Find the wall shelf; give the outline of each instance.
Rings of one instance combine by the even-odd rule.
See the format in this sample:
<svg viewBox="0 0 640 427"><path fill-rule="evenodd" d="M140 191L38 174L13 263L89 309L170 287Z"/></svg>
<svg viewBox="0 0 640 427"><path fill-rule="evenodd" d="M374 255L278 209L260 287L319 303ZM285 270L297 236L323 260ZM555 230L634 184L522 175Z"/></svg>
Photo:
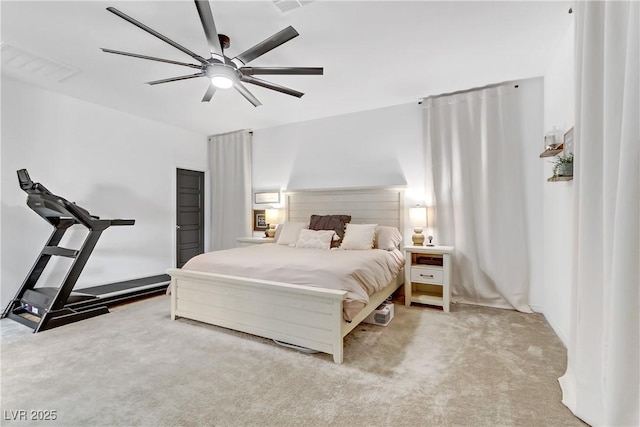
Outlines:
<svg viewBox="0 0 640 427"><path fill-rule="evenodd" d="M539 157L542 158L547 157L551 157L555 156L563 151L563 144L560 145L560 146L554 149L548 149L541 153Z"/></svg>
<svg viewBox="0 0 640 427"><path fill-rule="evenodd" d="M548 182L552 182L569 181L573 180L573 175L569 176L554 176L547 179Z"/></svg>

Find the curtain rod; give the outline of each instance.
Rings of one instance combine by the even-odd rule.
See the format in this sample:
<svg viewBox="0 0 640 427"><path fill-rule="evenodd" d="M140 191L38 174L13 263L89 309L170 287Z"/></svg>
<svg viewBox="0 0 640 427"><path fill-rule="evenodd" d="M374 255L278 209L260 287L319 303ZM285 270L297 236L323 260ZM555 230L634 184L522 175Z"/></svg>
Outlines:
<svg viewBox="0 0 640 427"><path fill-rule="evenodd" d="M213 137L216 137L230 134L240 132L246 131L251 135L253 135L253 131L249 129L243 129L239 130L231 131L228 132L217 134L207 136L210 138Z"/></svg>
<svg viewBox="0 0 640 427"><path fill-rule="evenodd" d="M519 86L519 82L530 79L520 79L518 80L504 81L504 82L478 87L447 93L445 93L423 97L418 103L419 105L422 104L423 100L430 99L434 99L442 97L456 95L481 90L502 86L514 84L517 89Z"/></svg>

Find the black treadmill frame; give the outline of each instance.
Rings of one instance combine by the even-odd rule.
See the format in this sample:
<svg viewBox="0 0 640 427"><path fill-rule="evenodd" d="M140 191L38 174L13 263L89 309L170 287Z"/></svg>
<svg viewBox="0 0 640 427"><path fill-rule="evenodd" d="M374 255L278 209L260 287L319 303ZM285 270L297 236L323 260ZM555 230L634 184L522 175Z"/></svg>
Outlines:
<svg viewBox="0 0 640 427"><path fill-rule="evenodd" d="M69 303L69 299L79 277L83 270L103 231L112 226L127 226L136 224L134 219L104 219L91 215L88 211L65 199L52 193L41 184L32 182L26 169L17 171L20 187L28 194L27 205L44 219L52 225L54 229L20 288L3 313L2 318L8 317L33 329L35 333L110 312L106 306L148 295L165 292L169 278L166 274L149 278L157 281L158 285L104 298L94 295L85 296L85 301ZM55 291L44 292L42 288L35 287L52 256L70 257L74 260L60 287ZM69 249L58 246L67 230L77 224L86 227L89 232L79 250ZM38 310L36 315L25 306ZM81 289L85 292L100 287ZM135 285L136 280L128 281Z"/></svg>

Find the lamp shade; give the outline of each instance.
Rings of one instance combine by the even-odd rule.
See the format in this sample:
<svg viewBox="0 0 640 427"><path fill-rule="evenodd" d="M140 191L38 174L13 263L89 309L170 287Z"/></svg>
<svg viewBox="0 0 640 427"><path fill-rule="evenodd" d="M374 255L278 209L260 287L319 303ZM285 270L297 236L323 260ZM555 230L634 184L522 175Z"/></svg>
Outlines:
<svg viewBox="0 0 640 427"><path fill-rule="evenodd" d="M415 227L425 227L427 224L427 207L417 206L410 208L409 214L410 226Z"/></svg>
<svg viewBox="0 0 640 427"><path fill-rule="evenodd" d="M436 227L435 206L428 206L427 209L427 224L432 230Z"/></svg>
<svg viewBox="0 0 640 427"><path fill-rule="evenodd" d="M280 210L276 208L267 208L265 211L265 219L267 224L277 224L279 220L279 216Z"/></svg>

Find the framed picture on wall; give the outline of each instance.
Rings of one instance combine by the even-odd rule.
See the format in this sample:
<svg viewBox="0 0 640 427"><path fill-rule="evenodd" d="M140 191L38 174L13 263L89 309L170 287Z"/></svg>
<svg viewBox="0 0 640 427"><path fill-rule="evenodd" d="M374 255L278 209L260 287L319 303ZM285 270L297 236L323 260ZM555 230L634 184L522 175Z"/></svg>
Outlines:
<svg viewBox="0 0 640 427"><path fill-rule="evenodd" d="M280 203L280 191L262 191L260 192L254 192L254 204L276 204Z"/></svg>
<svg viewBox="0 0 640 427"><path fill-rule="evenodd" d="M254 231L263 231L267 229L267 225L266 221L265 210L253 210L253 220L254 228L253 226Z"/></svg>
<svg viewBox="0 0 640 427"><path fill-rule="evenodd" d="M567 155L573 153L574 149L574 127L571 127L564 135L563 143L564 147L564 155Z"/></svg>

